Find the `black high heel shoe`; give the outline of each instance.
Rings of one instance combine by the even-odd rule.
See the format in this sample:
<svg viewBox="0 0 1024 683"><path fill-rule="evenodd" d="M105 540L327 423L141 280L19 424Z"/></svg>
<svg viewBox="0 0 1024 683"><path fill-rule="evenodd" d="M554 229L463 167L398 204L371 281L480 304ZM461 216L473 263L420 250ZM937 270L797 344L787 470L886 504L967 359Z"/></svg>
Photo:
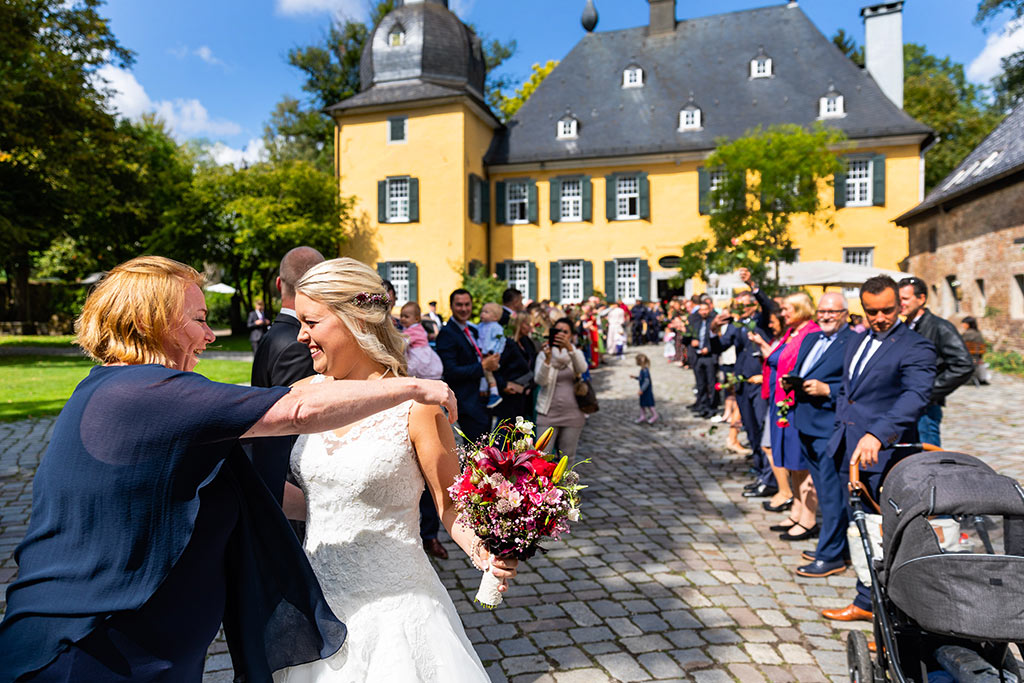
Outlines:
<svg viewBox="0 0 1024 683"><path fill-rule="evenodd" d="M794 498L790 497L782 503L777 506L772 506L770 501L763 501L763 509L770 512L780 512L789 510L793 504Z"/></svg>
<svg viewBox="0 0 1024 683"><path fill-rule="evenodd" d="M800 541L817 537L820 533L820 528L818 524L816 524L809 528L806 528L799 524L794 525L806 530L798 534L789 534L788 532L784 532L779 535L781 540L790 541Z"/></svg>

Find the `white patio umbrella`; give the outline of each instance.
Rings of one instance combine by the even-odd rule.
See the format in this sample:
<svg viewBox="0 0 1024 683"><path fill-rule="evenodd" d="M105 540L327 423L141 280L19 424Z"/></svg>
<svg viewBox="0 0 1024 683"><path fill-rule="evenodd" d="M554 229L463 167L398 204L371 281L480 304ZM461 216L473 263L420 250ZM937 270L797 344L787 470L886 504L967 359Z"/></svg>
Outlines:
<svg viewBox="0 0 1024 683"><path fill-rule="evenodd" d="M209 292L223 294L233 294L236 292L235 288L223 283L217 283L205 287L205 290Z"/></svg>

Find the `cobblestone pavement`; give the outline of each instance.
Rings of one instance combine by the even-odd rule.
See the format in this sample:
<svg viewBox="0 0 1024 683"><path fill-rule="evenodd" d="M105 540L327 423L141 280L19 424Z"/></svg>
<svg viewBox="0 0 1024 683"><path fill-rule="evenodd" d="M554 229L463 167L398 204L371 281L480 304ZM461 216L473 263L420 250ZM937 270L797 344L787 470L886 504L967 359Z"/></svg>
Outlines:
<svg viewBox="0 0 1024 683"><path fill-rule="evenodd" d="M725 430L691 417L685 406L692 402L692 373L665 364L655 347L647 347L655 361L652 370L661 423L636 426L636 367L632 356L594 373L602 410L590 419L579 451L594 463L579 470L585 481L584 518L571 535L528 563L508 594L506 604L490 612L471 603L479 575L463 557L436 564L480 656L495 681L576 682L664 680L727 681L846 680L844 634L852 626L822 620L819 609L849 604L854 578L851 571L819 581L797 578L791 571L811 542L785 544L766 528L780 519L739 494L747 479L745 459L724 450ZM943 427L946 448L978 454L1002 472L1024 480L1024 413L1006 409L1024 389L1023 380L998 375L990 387L961 387L949 401ZM52 418L0 424L0 589L14 578L13 550L26 529L31 493L31 477L52 428ZM206 681L231 681L230 662L223 642L215 642L208 661Z"/></svg>

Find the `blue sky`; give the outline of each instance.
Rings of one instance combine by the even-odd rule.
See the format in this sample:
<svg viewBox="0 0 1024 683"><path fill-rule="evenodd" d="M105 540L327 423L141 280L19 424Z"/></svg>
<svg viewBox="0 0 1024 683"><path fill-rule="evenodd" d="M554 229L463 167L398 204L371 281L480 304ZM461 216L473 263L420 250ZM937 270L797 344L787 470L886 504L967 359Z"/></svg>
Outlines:
<svg viewBox="0 0 1024 683"><path fill-rule="evenodd" d="M121 43L136 53L137 61L128 73L109 67L102 72L118 93L114 103L126 117L157 110L180 139L202 137L216 143L215 156L223 162L235 162L258 155L263 126L276 102L284 95L301 96L301 74L285 62L288 49L320 41L333 18L349 16L365 20L370 0L176 0L171 4L149 0L110 0L102 9ZM519 82L528 76L531 64L564 57L584 33L579 21L585 0L450 0L450 8L485 36L518 41L517 53L502 69ZM904 7L904 41L923 43L932 52L964 64L972 81L985 82L998 71L999 56L1024 48L1024 32L1000 19L980 28L972 22L977 3L973 0L907 0ZM842 27L860 43L864 40L859 8L870 3L860 0L801 0L800 7L828 37ZM600 16L598 32L647 24L648 0L594 0ZM677 0L678 19L776 4L766 0Z"/></svg>

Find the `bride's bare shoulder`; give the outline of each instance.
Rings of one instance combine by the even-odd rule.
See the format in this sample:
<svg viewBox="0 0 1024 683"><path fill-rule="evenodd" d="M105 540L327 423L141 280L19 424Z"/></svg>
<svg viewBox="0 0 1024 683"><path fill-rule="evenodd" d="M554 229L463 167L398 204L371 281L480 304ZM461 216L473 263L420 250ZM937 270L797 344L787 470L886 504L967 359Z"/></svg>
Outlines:
<svg viewBox="0 0 1024 683"><path fill-rule="evenodd" d="M451 429L446 416L439 406L419 404L414 402L411 407L409 415L409 428L411 440L415 443L418 439L423 437L436 439L440 433L446 432L450 435Z"/></svg>

